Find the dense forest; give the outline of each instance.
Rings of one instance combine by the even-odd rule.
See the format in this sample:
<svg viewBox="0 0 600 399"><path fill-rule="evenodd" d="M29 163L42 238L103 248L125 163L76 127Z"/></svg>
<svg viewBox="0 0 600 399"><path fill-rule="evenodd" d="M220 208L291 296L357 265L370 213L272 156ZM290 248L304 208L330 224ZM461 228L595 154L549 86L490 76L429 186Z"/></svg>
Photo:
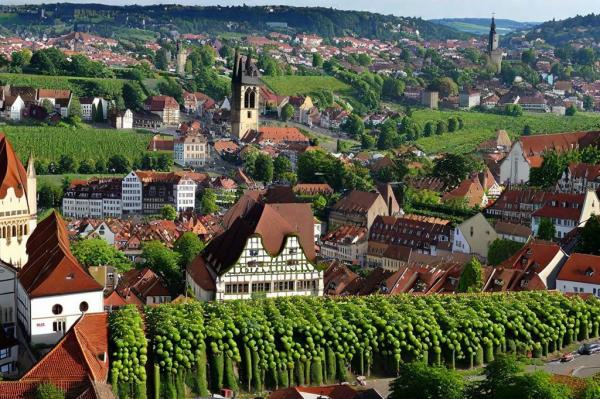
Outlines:
<svg viewBox="0 0 600 399"><path fill-rule="evenodd" d="M279 23L279 29L287 24L287 29L293 32L315 33L327 38L335 36L350 34L365 37L390 40L414 35L415 30L425 39L464 38L466 34L451 28L420 19L377 14L366 12L336 10L332 8L273 6L258 7L240 6L230 7L212 6L208 7L169 5L141 6L108 6L97 4L78 4L65 3L45 6L43 19L41 15L39 6L22 6L4 7L2 25L6 28L26 26L33 33L55 33L61 30L76 27L81 30L89 30L99 34L116 35L120 29L138 28L163 33L175 30L183 33L262 32L273 31L273 23ZM6 11L12 12L12 17L6 17Z"/></svg>
<svg viewBox="0 0 600 399"><path fill-rule="evenodd" d="M552 45L557 46L563 46L569 42L575 40L592 43L593 42L600 42L600 14L590 14L585 16L578 16L557 21L555 20L549 21L537 26L535 30L530 32L525 36L529 40L533 40L540 38Z"/></svg>

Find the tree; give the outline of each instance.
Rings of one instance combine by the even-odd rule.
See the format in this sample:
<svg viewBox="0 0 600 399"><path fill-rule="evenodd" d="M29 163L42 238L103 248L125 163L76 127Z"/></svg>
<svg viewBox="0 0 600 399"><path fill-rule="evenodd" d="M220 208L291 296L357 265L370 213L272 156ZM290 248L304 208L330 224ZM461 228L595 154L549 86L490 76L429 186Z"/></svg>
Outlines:
<svg viewBox="0 0 600 399"><path fill-rule="evenodd" d="M539 224L538 228L537 237L542 240L550 241L555 237L556 233L555 227L550 218L542 217Z"/></svg>
<svg viewBox="0 0 600 399"><path fill-rule="evenodd" d="M79 164L78 173L83 174L92 174L94 171L94 167L91 162L91 161L87 159L83 159Z"/></svg>
<svg viewBox="0 0 600 399"><path fill-rule="evenodd" d="M447 126L445 122L441 120L436 122L436 133L437 135L441 135L447 131Z"/></svg>
<svg viewBox="0 0 600 399"><path fill-rule="evenodd" d="M523 244L515 241L504 239L495 239L490 245L488 251L488 255L487 259L489 264L493 266L497 266L507 259L513 255L523 247Z"/></svg>
<svg viewBox="0 0 600 399"><path fill-rule="evenodd" d="M144 260L143 266L147 267L165 280L169 286L170 290L174 293L179 291L183 284L183 279L182 270L179 266L180 262L180 255L166 247L164 244L159 241L154 240L142 244L142 257Z"/></svg>
<svg viewBox="0 0 600 399"><path fill-rule="evenodd" d="M68 117L72 120L77 120L81 118L82 114L81 105L77 96L72 96L71 101L69 105L68 112Z"/></svg>
<svg viewBox="0 0 600 399"><path fill-rule="evenodd" d="M458 86L451 77L441 77L443 78L438 78L433 81L429 87L430 90L434 90L439 92L441 98L452 96L456 96L458 93Z"/></svg>
<svg viewBox="0 0 600 399"><path fill-rule="evenodd" d="M124 156L119 154L115 154L109 158L107 168L110 173L128 173L130 168L130 164L128 160Z"/></svg>
<svg viewBox="0 0 600 399"><path fill-rule="evenodd" d="M589 95L585 95L583 98L583 106L586 111L593 111L594 109L595 102L593 97Z"/></svg>
<svg viewBox="0 0 600 399"><path fill-rule="evenodd" d="M458 292L481 292L483 287L482 268L481 264L477 258L472 257L470 261L465 265L461 274L458 285Z"/></svg>
<svg viewBox="0 0 600 399"><path fill-rule="evenodd" d="M48 53L43 51L36 51L32 56L30 65L32 69L36 70L38 74L47 75L56 75L58 71L56 67L53 62L48 55Z"/></svg>
<svg viewBox="0 0 600 399"><path fill-rule="evenodd" d="M425 124L423 132L423 136L428 137L429 137L436 133L436 126L435 122L431 121L427 121Z"/></svg>
<svg viewBox="0 0 600 399"><path fill-rule="evenodd" d="M294 107L290 104L289 103L285 105L284 106L281 111L281 119L284 121L288 121L294 116L295 110L294 112Z"/></svg>
<svg viewBox="0 0 600 399"><path fill-rule="evenodd" d="M600 255L600 215L592 215L587 221L585 225L581 230L579 238L579 242L577 248L577 252L595 255Z"/></svg>
<svg viewBox="0 0 600 399"><path fill-rule="evenodd" d="M371 149L375 147L376 142L375 138L368 134L365 133L360 136L361 142L361 148L364 149Z"/></svg>
<svg viewBox="0 0 600 399"><path fill-rule="evenodd" d="M522 52L522 54L521 59L523 63L532 65L536 62L537 58L537 55L534 49L528 49Z"/></svg>
<svg viewBox="0 0 600 399"><path fill-rule="evenodd" d="M571 105L566 109L565 114L567 116L574 116L577 112L577 108L573 105Z"/></svg>
<svg viewBox="0 0 600 399"><path fill-rule="evenodd" d="M290 160L286 156L280 155L273 161L273 175L275 180L278 181L284 180L284 176L288 173L292 172L292 164Z"/></svg>
<svg viewBox="0 0 600 399"><path fill-rule="evenodd" d="M382 90L382 96L391 99L398 99L402 98L405 88L405 84L402 80L388 77L384 79Z"/></svg>
<svg viewBox="0 0 600 399"><path fill-rule="evenodd" d="M312 58L312 66L316 68L322 68L323 66L323 58L320 53L316 52L314 52Z"/></svg>
<svg viewBox="0 0 600 399"><path fill-rule="evenodd" d="M363 119L359 115L351 114L346 120L342 127L342 131L343 130L350 134L352 137L357 138L361 136L365 131L365 127Z"/></svg>
<svg viewBox="0 0 600 399"><path fill-rule="evenodd" d="M363 66L367 66L371 65L372 61L371 57L368 54L364 53L360 53L358 56L357 60L359 65Z"/></svg>
<svg viewBox="0 0 600 399"><path fill-rule="evenodd" d="M161 217L166 220L169 220L174 221L177 217L177 210L171 205L167 204L162 207L161 212Z"/></svg>
<svg viewBox="0 0 600 399"><path fill-rule="evenodd" d="M387 150L393 148L398 134L394 123L390 123L386 122L381 129L378 140L377 145L378 150Z"/></svg>
<svg viewBox="0 0 600 399"><path fill-rule="evenodd" d="M133 110L137 110L143 108L143 95L138 85L130 82L126 82L123 86L122 91L122 96L126 107Z"/></svg>
<svg viewBox="0 0 600 399"><path fill-rule="evenodd" d="M511 116L518 117L523 115L523 110L521 105L519 104L507 104L505 107L505 114L509 116Z"/></svg>
<svg viewBox="0 0 600 399"><path fill-rule="evenodd" d="M215 192L211 189L206 188L203 193L201 200L201 207L203 214L213 214L217 212L219 208L216 202L217 198Z"/></svg>
<svg viewBox="0 0 600 399"><path fill-rule="evenodd" d="M185 269L198 255L204 248L205 246L204 242L195 234L192 232L185 232L176 240L173 246L174 251L179 254L180 258L180 268Z"/></svg>
<svg viewBox="0 0 600 399"><path fill-rule="evenodd" d="M530 136L532 132L531 126L529 125L525 125L523 129L523 135L526 136Z"/></svg>
<svg viewBox="0 0 600 399"><path fill-rule="evenodd" d="M51 208L60 207L62 202L63 195L63 191L60 186L55 184L44 183L39 187L38 194L38 205L40 208L47 209Z"/></svg>
<svg viewBox="0 0 600 399"><path fill-rule="evenodd" d="M107 243L104 239L98 238L79 240L72 244L72 253L82 265L87 267L94 266L113 266L121 273L128 271L132 268L132 264L123 253Z"/></svg>
<svg viewBox="0 0 600 399"><path fill-rule="evenodd" d="M454 132L459 129L459 124L457 119L456 117L452 117L448 119L448 131L450 132Z"/></svg>
<svg viewBox="0 0 600 399"><path fill-rule="evenodd" d="M513 355L500 354L496 356L494 360L486 365L483 375L486 377L479 382L474 384L469 395L472 399L478 399L491 398L500 399L504 393L513 389L515 385L515 379L518 374L522 372L522 366Z"/></svg>
<svg viewBox="0 0 600 399"><path fill-rule="evenodd" d="M54 112L54 104L48 99L44 99L42 102L41 106L45 109L48 114Z"/></svg>
<svg viewBox="0 0 600 399"><path fill-rule="evenodd" d="M480 166L479 162L470 156L459 154L449 154L438 160L435 164L432 172L434 176L442 179L448 186L453 187L457 185L471 173L479 170Z"/></svg>
<svg viewBox="0 0 600 399"><path fill-rule="evenodd" d="M35 394L36 399L65 399L65 392L61 389L51 383L47 382L48 383L42 383L37 386Z"/></svg>
<svg viewBox="0 0 600 399"><path fill-rule="evenodd" d="M169 62L168 58L167 57L167 51L165 48L161 48L156 52L155 63L156 68L160 70L164 70L164 71L168 70Z"/></svg>
<svg viewBox="0 0 600 399"><path fill-rule="evenodd" d="M72 156L68 154L63 154L60 158L58 163L59 167L59 171L64 174L67 173L74 173L76 169L76 165L73 156Z"/></svg>
<svg viewBox="0 0 600 399"><path fill-rule="evenodd" d="M514 388L501 397L504 399L518 398L531 399L571 399L572 396L567 386L553 381L550 374L543 371L536 371L532 373L525 373L516 377Z"/></svg>
<svg viewBox="0 0 600 399"><path fill-rule="evenodd" d="M106 171L106 163L103 159L100 159L96 160L94 171L96 173L105 173Z"/></svg>
<svg viewBox="0 0 600 399"><path fill-rule="evenodd" d="M410 363L400 363L398 376L390 385L390 394L387 399L423 398L430 399L464 399L465 391L465 384L463 378L456 372L441 366L429 366L421 362L414 362Z"/></svg>
<svg viewBox="0 0 600 399"><path fill-rule="evenodd" d="M261 152L257 156L254 167L254 178L260 181L267 182L271 182L273 179L273 169L274 171L273 159L267 154Z"/></svg>

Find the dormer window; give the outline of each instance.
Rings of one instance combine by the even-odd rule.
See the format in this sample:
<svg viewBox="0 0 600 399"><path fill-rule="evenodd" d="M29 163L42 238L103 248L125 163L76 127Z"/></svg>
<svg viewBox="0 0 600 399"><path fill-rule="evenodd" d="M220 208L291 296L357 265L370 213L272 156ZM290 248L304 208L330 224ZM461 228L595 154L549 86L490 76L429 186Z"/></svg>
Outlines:
<svg viewBox="0 0 600 399"><path fill-rule="evenodd" d="M71 280L74 279L75 275L74 277L74 273L69 273L66 277L67 280Z"/></svg>
<svg viewBox="0 0 600 399"><path fill-rule="evenodd" d="M588 267L585 272L585 275L588 277L592 277L594 274L594 269L592 267Z"/></svg>

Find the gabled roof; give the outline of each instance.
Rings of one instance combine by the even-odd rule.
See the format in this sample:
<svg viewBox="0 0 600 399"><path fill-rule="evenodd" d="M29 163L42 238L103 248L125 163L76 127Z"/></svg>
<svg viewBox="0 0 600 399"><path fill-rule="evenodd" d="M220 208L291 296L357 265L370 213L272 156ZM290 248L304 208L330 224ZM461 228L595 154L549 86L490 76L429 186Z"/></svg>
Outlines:
<svg viewBox="0 0 600 399"><path fill-rule="evenodd" d="M93 385L106 383L108 379L109 364L108 351L108 313L89 313L83 315L54 347L18 381L0 382L0 399L23 399L35 398L36 387L40 384L49 381L67 393L66 398L107 398L111 396L97 396Z"/></svg>
<svg viewBox="0 0 600 399"><path fill-rule="evenodd" d="M315 257L313 231L313 218L310 203L285 203L269 204L253 201L248 203L249 208L232 221L225 232L212 240L205 249L190 266L191 275L206 275L198 269L207 267L218 275L224 274L239 258L248 239L253 236L260 236L264 248L270 256L275 257L280 253L288 237L297 236L303 250L309 261L313 261Z"/></svg>
<svg viewBox="0 0 600 399"><path fill-rule="evenodd" d="M27 173L23 165L17 156L11 144L3 133L0 133L0 199L5 198L9 188L13 188L15 195L19 198L26 194L27 186Z"/></svg>
<svg viewBox="0 0 600 399"><path fill-rule="evenodd" d="M598 144L600 141L600 131L594 131L592 132L575 132L540 135L522 136L519 138L522 148L523 154L532 167L536 167L541 166L543 153L547 151L564 152L577 149L582 149L592 144Z"/></svg>
<svg viewBox="0 0 600 399"><path fill-rule="evenodd" d="M565 263L557 276L557 280L561 280L598 285L600 285L600 256L577 253L573 253Z"/></svg>
<svg viewBox="0 0 600 399"><path fill-rule="evenodd" d="M366 214L369 210L382 195L378 192L369 192L353 190L350 194L338 201L332 208L333 211L348 213L355 213Z"/></svg>
<svg viewBox="0 0 600 399"><path fill-rule="evenodd" d="M30 298L96 291L102 291L103 287L87 273L71 253L67 230L64 222L58 213L54 211L36 227L27 242L26 248L28 256L28 261L18 273L18 280Z"/></svg>
<svg viewBox="0 0 600 399"><path fill-rule="evenodd" d="M309 140L298 128L292 127L264 126L261 126L258 132L253 131L246 135L243 140L249 143L263 143L268 142L276 144L297 142L309 144Z"/></svg>
<svg viewBox="0 0 600 399"><path fill-rule="evenodd" d="M179 109L179 105L173 97L161 95L162 96L153 96L149 97L146 101L146 105L149 111L162 111L165 109Z"/></svg>
<svg viewBox="0 0 600 399"><path fill-rule="evenodd" d="M120 296L126 300L132 294L136 296L142 303L146 302L147 297L152 296L170 296L170 293L167 288L165 283L153 271L146 267L141 269L133 269L123 274L116 289Z"/></svg>

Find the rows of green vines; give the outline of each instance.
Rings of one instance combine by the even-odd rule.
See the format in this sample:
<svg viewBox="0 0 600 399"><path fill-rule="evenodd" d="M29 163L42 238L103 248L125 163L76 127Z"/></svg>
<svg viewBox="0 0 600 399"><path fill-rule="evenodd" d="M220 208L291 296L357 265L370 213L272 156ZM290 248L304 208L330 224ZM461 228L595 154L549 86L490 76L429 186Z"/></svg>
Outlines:
<svg viewBox="0 0 600 399"><path fill-rule="evenodd" d="M558 350L572 342L598 336L600 321L600 301L595 298L584 300L546 292L429 296L378 296L331 299L304 297L202 304L163 305L146 309L146 332L151 352L149 366L153 371L153 378L147 389L157 398L184 398L188 389L198 395L224 388L256 392L296 385L316 385L346 381L348 369L357 374L367 375L372 371L382 374L395 375L401 362L419 361L456 367L473 367L493 360L498 353L508 352L529 353L536 357ZM122 360L118 353L113 355L113 374L116 362ZM121 398L136 397L125 394ZM137 351L130 347L129 354Z"/></svg>

